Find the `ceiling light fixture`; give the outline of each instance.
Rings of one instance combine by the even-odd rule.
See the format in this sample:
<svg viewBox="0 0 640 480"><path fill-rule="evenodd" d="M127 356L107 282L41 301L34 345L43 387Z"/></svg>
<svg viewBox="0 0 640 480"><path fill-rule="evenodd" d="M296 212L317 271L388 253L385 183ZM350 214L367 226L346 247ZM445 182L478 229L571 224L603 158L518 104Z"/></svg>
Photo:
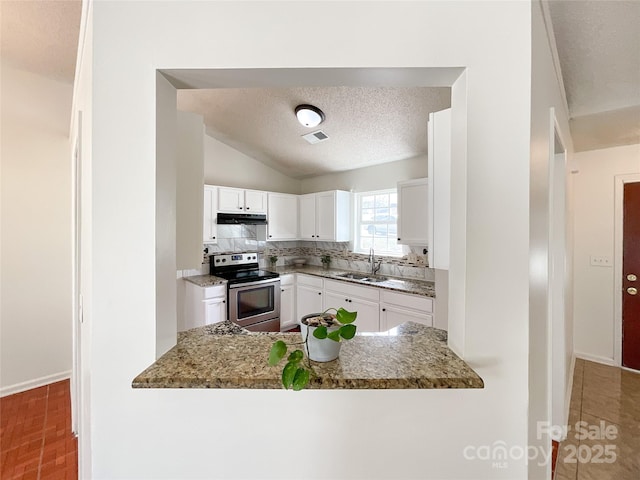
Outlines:
<svg viewBox="0 0 640 480"><path fill-rule="evenodd" d="M324 113L318 108L312 105L304 104L302 105L298 105L295 109L295 113L298 120L303 126L311 128L316 127L324 121L325 117Z"/></svg>

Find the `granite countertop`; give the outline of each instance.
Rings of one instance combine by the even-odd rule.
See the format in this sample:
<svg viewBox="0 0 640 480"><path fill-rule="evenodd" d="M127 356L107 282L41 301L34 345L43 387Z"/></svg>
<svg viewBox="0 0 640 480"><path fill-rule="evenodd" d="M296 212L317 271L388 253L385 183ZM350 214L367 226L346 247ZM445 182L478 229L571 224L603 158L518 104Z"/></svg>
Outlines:
<svg viewBox="0 0 640 480"><path fill-rule="evenodd" d="M222 278L211 275L197 275L195 276L183 277L183 279L201 287L205 287L221 285L226 285L228 281Z"/></svg>
<svg viewBox="0 0 640 480"><path fill-rule="evenodd" d="M435 283L424 280L395 277L384 275L388 280L380 282L371 283L353 279L346 279L338 275L348 273L366 274L366 272L358 271L351 271L332 268L327 269L318 266L304 265L302 266L288 265L284 266L276 267L274 271L281 274L300 273L353 283L364 286L368 286L414 294L435 298Z"/></svg>
<svg viewBox="0 0 640 480"><path fill-rule="evenodd" d="M384 275L388 280L380 282L371 283L352 279L346 279L339 276L340 274L351 273L366 274L363 272L351 271L331 268L327 269L316 266L301 266L290 265L282 267L267 268L267 270L274 271L283 275L285 274L300 273L328 278L360 285L398 291L435 298L435 283L423 280L395 277ZM225 279L211 275L197 275L195 276L183 277L183 279L201 287L206 287L220 285L224 285L228 282Z"/></svg>
<svg viewBox="0 0 640 480"><path fill-rule="evenodd" d="M307 388L318 389L421 389L444 388L484 388L484 382L471 368L448 348L446 331L411 322L407 322L387 332L357 335L351 340L343 343L339 360L326 363L312 362L318 378L312 379ZM251 333L226 320L221 323L193 329L181 333L178 344L135 378L132 383L132 388L177 388L280 389L282 364L272 367L267 362L270 349L274 341L280 339L287 343L300 342L300 333Z"/></svg>

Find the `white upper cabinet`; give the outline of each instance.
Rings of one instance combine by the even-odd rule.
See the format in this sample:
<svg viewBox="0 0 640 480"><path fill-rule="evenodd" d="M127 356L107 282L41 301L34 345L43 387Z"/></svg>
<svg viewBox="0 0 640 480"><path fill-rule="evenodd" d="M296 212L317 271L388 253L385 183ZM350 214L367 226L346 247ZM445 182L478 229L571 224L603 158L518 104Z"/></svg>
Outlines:
<svg viewBox="0 0 640 480"><path fill-rule="evenodd" d="M267 193L261 191L249 190L227 187L218 187L218 211L230 213L248 213L265 214L267 211Z"/></svg>
<svg viewBox="0 0 640 480"><path fill-rule="evenodd" d="M428 217L429 235L428 262L430 267L445 270L449 270L450 232L451 176L451 108L429 114L428 133L428 147L429 213Z"/></svg>
<svg viewBox="0 0 640 480"><path fill-rule="evenodd" d="M351 193L344 191L331 191L304 195L300 196L299 224L300 228L300 238L304 240L319 241L350 241Z"/></svg>
<svg viewBox="0 0 640 480"><path fill-rule="evenodd" d="M300 238L304 240L315 240L316 230L316 206L315 202L316 194L307 194L299 197L299 230Z"/></svg>
<svg viewBox="0 0 640 480"><path fill-rule="evenodd" d="M236 213L244 211L244 190L242 189L223 187L218 187L218 209L219 211Z"/></svg>
<svg viewBox="0 0 640 480"><path fill-rule="evenodd" d="M427 178L418 179L398 182L397 186L398 200L398 222L397 226L398 236L397 240L399 244L424 246L429 244L428 237L428 182Z"/></svg>
<svg viewBox="0 0 640 480"><path fill-rule="evenodd" d="M267 213L267 192L251 190L245 190L244 207L246 213L250 213L263 214Z"/></svg>
<svg viewBox="0 0 640 480"><path fill-rule="evenodd" d="M268 232L267 241L286 240L296 240L298 237L298 195L275 193L268 193L268 211L267 222Z"/></svg>
<svg viewBox="0 0 640 480"><path fill-rule="evenodd" d="M204 198L203 221L203 244L212 244L217 243L217 187L206 185L204 187Z"/></svg>

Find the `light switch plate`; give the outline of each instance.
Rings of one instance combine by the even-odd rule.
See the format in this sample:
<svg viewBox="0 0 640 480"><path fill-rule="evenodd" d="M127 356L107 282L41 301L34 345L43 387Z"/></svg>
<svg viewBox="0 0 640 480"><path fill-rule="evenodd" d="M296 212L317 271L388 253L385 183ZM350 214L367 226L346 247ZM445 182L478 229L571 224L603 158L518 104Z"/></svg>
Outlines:
<svg viewBox="0 0 640 480"><path fill-rule="evenodd" d="M612 259L610 256L591 256L590 259L590 265L592 266L611 267L613 266Z"/></svg>

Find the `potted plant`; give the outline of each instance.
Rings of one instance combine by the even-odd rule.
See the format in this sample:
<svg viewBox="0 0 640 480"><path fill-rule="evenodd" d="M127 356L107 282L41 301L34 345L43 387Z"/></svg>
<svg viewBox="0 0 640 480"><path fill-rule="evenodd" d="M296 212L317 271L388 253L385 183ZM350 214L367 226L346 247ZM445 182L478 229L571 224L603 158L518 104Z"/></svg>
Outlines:
<svg viewBox="0 0 640 480"><path fill-rule="evenodd" d="M321 256L321 263L322 263L324 268L327 269L329 268L329 265L331 261L331 258L329 254L325 254Z"/></svg>
<svg viewBox="0 0 640 480"><path fill-rule="evenodd" d="M272 255L268 257L271 265L271 267L276 267L276 264L278 260L278 256L276 255Z"/></svg>
<svg viewBox="0 0 640 480"><path fill-rule="evenodd" d="M282 371L282 384L287 389L291 387L296 391L303 389L309 382L311 377L317 377L310 361L325 362L332 361L338 358L341 341L351 339L355 336L357 328L353 323L357 316L357 312L349 312L342 308L329 308L323 312L304 316L301 320L301 328L302 342L288 344L281 340L276 341L272 346L268 361L269 365L276 366L287 354L288 346L301 345L306 349L306 363L303 350L297 349L290 353ZM327 313L332 310L336 313Z"/></svg>

